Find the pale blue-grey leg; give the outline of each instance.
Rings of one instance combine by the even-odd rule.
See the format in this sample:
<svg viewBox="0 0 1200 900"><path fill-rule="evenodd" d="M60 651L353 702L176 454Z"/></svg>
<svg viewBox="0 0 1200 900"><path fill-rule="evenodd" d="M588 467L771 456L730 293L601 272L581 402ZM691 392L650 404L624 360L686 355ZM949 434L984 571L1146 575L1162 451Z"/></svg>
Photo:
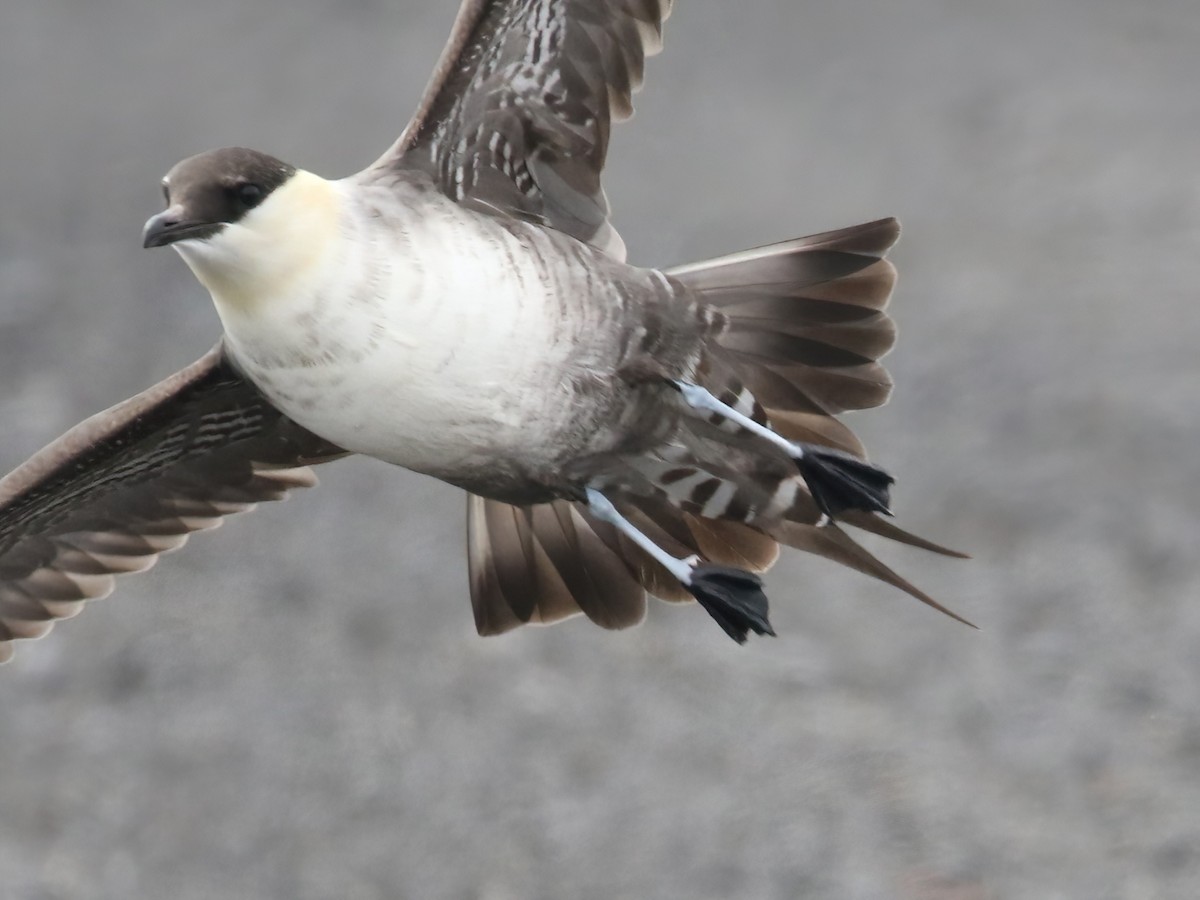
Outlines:
<svg viewBox="0 0 1200 900"><path fill-rule="evenodd" d="M759 423L720 400L708 390L698 385L674 380L673 384L689 406L698 411L716 413L756 435L776 445L790 456L798 460L803 457L805 450L804 446L786 439L768 427Z"/></svg>
<svg viewBox="0 0 1200 900"><path fill-rule="evenodd" d="M762 591L762 580L752 573L741 569L709 563L694 555L685 559L673 557L637 528L598 490L588 487L585 493L588 512L597 519L613 526L660 564L694 596L731 638L740 643L745 642L750 631L760 634L774 635L768 617L768 601Z"/></svg>
<svg viewBox="0 0 1200 900"><path fill-rule="evenodd" d="M889 508L890 485L895 481L887 472L850 454L813 444L793 442L720 400L704 387L683 381L671 381L686 403L695 411L717 414L778 447L795 462L823 518L819 524L825 524L827 519L849 509L891 514Z"/></svg>
<svg viewBox="0 0 1200 900"><path fill-rule="evenodd" d="M686 559L677 558L666 552L624 517L606 497L595 489L587 488L586 493L588 509L596 518L614 526L665 568L668 572L685 586L691 585L693 571L700 558L694 555Z"/></svg>

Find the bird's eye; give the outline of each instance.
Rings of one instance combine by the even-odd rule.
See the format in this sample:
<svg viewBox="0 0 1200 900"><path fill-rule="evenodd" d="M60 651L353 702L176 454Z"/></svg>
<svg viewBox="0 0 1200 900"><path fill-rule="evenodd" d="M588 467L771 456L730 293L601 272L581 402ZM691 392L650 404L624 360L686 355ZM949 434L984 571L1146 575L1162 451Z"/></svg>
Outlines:
<svg viewBox="0 0 1200 900"><path fill-rule="evenodd" d="M258 205L263 199L265 195L263 188L254 183L242 183L236 187L236 195L239 202L247 208L252 208Z"/></svg>

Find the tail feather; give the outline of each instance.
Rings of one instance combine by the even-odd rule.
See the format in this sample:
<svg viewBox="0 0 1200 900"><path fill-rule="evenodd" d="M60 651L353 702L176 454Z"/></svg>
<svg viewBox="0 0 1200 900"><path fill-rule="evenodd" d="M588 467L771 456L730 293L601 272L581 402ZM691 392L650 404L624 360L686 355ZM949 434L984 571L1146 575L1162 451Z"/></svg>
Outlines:
<svg viewBox="0 0 1200 900"><path fill-rule="evenodd" d="M606 628L624 628L642 621L645 608L645 590L613 548L617 540L611 529L592 519L579 506L563 501L531 507L517 507L472 495L468 499L468 553L472 598L477 630L483 635L498 634L529 622L552 623L582 612Z"/></svg>
<svg viewBox="0 0 1200 900"><path fill-rule="evenodd" d="M890 318L880 313L874 313L866 319L849 322L811 324L803 321L753 319L731 316L720 342L727 350L768 360L803 359L809 365L821 368L845 368L868 365L892 348L895 340L894 324Z"/></svg>
<svg viewBox="0 0 1200 900"><path fill-rule="evenodd" d="M866 459L866 449L860 440L848 426L834 418L823 413L815 413L787 410L771 409L770 424L779 433L791 440L806 443L824 445Z"/></svg>
<svg viewBox="0 0 1200 900"><path fill-rule="evenodd" d="M485 635L499 634L528 623L550 624L581 613L603 628L620 629L640 622L644 615L646 593L674 602L693 600L693 594L649 556L612 527L593 519L581 505L562 501L530 507L517 507L471 495L468 504L468 540L472 600L478 632ZM667 552L682 558L697 554L710 561L755 572L766 571L779 555L776 540L743 523L704 520L680 511L659 498L634 498L621 505L623 514Z"/></svg>
<svg viewBox="0 0 1200 900"><path fill-rule="evenodd" d="M630 521L666 551L677 557L700 556L708 561L757 573L767 571L779 557L778 542L756 528L741 522L707 519L685 512L656 497L646 498L629 498L621 509ZM623 536L620 543L623 556L647 591L660 599L672 602L689 602L694 596L660 565Z"/></svg>
<svg viewBox="0 0 1200 900"><path fill-rule="evenodd" d="M704 558L739 567L754 572L765 572L775 563L779 555L779 547L776 541L758 530L739 522L702 519L685 513L683 517L696 538L699 552Z"/></svg>
<svg viewBox="0 0 1200 900"><path fill-rule="evenodd" d="M895 267L883 257L899 236L899 225L893 218L772 245L667 271L669 275L726 316L726 327L715 339L737 369L745 385L754 393L772 418L780 411L817 411L829 415L881 405L888 399L893 382L878 361L895 344L894 322L884 313L895 283ZM787 435L786 421L778 429Z"/></svg>
<svg viewBox="0 0 1200 900"><path fill-rule="evenodd" d="M672 601L699 599L730 634L740 641L748 629L769 631L765 600L752 573L766 571L776 560L780 543L825 557L890 584L954 619L970 624L901 577L852 540L835 522L818 527L818 500L842 522L895 541L952 557L964 555L907 532L872 512L844 508L874 497L874 509L886 510L890 477L866 463L865 447L836 414L885 403L893 382L878 360L893 347L896 331L885 311L895 283L895 268L883 257L899 236L898 222L885 220L786 242L670 270L665 274L721 314L694 378L720 400L791 439L852 455L829 454L830 472L808 473L834 494L816 499L792 461L744 437L735 423L699 417L685 419L672 442L651 455L614 458L608 481L623 488L614 501L632 524L674 557L698 555L711 564L691 591L626 537L592 518L579 505L561 501L528 510L471 498L472 593L480 632L497 633L528 621L552 621L580 611L605 628L622 627L641 619L644 591Z"/></svg>
<svg viewBox="0 0 1200 900"><path fill-rule="evenodd" d="M881 259L896 242L900 233L899 221L890 217L867 223L772 244L670 269L666 273L703 293L729 288L740 290L752 285L778 284L794 288L802 288L848 277L868 267L873 261ZM862 302L867 295L857 295Z"/></svg>
<svg viewBox="0 0 1200 900"><path fill-rule="evenodd" d="M943 614L973 628L978 628L973 623L944 606L900 576L859 545L835 524L831 523L821 527L787 522L771 531L773 537L791 547L819 555L871 576L903 591Z"/></svg>
<svg viewBox="0 0 1200 900"><path fill-rule="evenodd" d="M935 543L898 527L892 522L869 513L855 510L845 512L838 517L840 521L860 529L894 541L952 558L969 559L970 555Z"/></svg>
<svg viewBox="0 0 1200 900"><path fill-rule="evenodd" d="M746 375L747 384L756 392L764 389L771 374L788 381L804 398L807 404L767 406L771 414L785 417L790 412L801 412L810 407L829 417L851 410L873 408L886 402L892 387L890 375L880 363L874 362L869 364L836 368L825 368L796 364L762 363L755 366Z"/></svg>

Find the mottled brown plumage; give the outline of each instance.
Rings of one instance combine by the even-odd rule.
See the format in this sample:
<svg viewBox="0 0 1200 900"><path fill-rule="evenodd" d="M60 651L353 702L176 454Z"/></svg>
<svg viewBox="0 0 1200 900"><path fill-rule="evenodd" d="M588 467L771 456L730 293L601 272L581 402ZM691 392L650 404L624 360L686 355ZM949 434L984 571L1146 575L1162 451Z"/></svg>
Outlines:
<svg viewBox="0 0 1200 900"><path fill-rule="evenodd" d="M309 466L345 455L349 440L322 438L300 411L321 400L323 366L357 364L378 350L379 338L369 327L355 350L329 334L329 304L312 283L263 284L264 273L288 280L345 232L391 222L397 234L430 212L448 229L432 243L457 248L487 243L503 262L508 289L528 277L561 306L547 320L528 319L563 350L587 345L588 365L558 369L571 383L545 384L546 404L578 403L570 416L537 421L559 443L538 448L538 459L561 462L558 471L529 470L520 448L439 469L436 457L416 467L475 491L467 507L471 597L479 633L495 634L528 622L553 622L579 612L606 628L623 628L643 618L647 591L668 600L699 599L733 638L771 631L755 577L777 559L779 542L838 560L945 610L856 545L820 508L841 522L934 552L951 553L867 511L809 490L799 471L822 463L815 449L830 448L865 459L864 446L836 415L885 402L892 382L878 360L891 348L896 332L885 310L896 274L884 257L899 233L891 218L661 272L624 266L624 247L612 224L600 181L612 122L629 116L646 57L658 51L670 0L465 0L423 101L399 140L371 167L337 186L260 153L232 147L181 162L166 179L168 209L147 223L146 246L175 245L209 288L227 325L226 343L155 387L79 425L0 481L0 662L9 657L14 639L36 637L112 588L115 574L144 570L195 531L315 481ZM266 346L252 326L264 291L277 302L304 287L311 306L288 323L309 329L304 345ZM600 489L629 524L672 558L698 557L699 591L582 499L584 490ZM371 306L398 258L367 260L349 238L362 284L350 284L341 299ZM747 419L699 413L676 394L682 381L697 386ZM856 465L885 501L890 475L840 456L852 482ZM810 448L804 459L748 430L762 425ZM522 379L542 369L511 367L519 345L497 360ZM259 272L245 248L277 254ZM454 425L474 428L493 413L476 411ZM312 279L344 270L313 268ZM368 246L393 246L374 233ZM545 423L572 422L570 434Z"/></svg>
<svg viewBox="0 0 1200 900"><path fill-rule="evenodd" d="M113 576L150 569L160 554L181 547L190 533L217 526L224 517L253 508L259 502L283 499L291 490L316 484L310 466L345 454L282 416L230 367L219 346L193 364L146 391L76 426L0 481L0 662L9 659L13 639L40 637L56 620L77 614L86 600L104 597L113 589Z"/></svg>
<svg viewBox="0 0 1200 900"><path fill-rule="evenodd" d="M891 219L774 245L668 271L671 280L721 313L696 380L730 404L748 388L756 401L753 417L791 438L866 455L860 440L833 414L886 403L892 381L877 359L894 344L895 326L885 311L895 280L895 268L883 257L899 235L898 223ZM883 565L836 526L817 527L820 511L788 460L747 448L740 428L685 418L677 454L663 463L636 456L612 460L614 480L624 487L620 510L673 556L697 554L709 560L762 573L776 560L780 543L826 556L887 582L954 618L958 617ZM490 634L530 621L546 621L542 601L555 610L554 620L576 611L607 627L622 627L640 622L644 608L629 603L630 579L661 599L690 600L693 595L628 539L592 519L579 503L568 518L563 501L555 518L473 497L468 512L473 599L479 631ZM962 555L915 536L874 514L847 511L840 518L865 530L944 555ZM573 557L546 557L542 544L562 542L562 521L604 536ZM572 608L552 567L578 566L585 551L590 578L578 588L587 598ZM796 488L786 507L771 512L765 507L784 483ZM506 570L506 580L495 578L496 557L529 562ZM704 518L700 512L719 495L725 506ZM596 608L596 598L612 597L612 608ZM612 568L605 549L624 563L623 569Z"/></svg>

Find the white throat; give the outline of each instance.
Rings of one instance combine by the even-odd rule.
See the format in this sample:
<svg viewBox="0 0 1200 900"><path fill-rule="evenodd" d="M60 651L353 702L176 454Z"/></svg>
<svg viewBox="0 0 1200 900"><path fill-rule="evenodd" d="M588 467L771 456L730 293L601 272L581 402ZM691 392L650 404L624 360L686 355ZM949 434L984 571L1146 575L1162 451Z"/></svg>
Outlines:
<svg viewBox="0 0 1200 900"><path fill-rule="evenodd" d="M331 253L335 251L340 230L341 200L336 184L299 169L292 177L268 196L263 203L207 240L184 240L173 245L203 285L211 292L221 318L257 313L264 304L294 296L298 284L312 283L317 273L328 264Z"/></svg>

